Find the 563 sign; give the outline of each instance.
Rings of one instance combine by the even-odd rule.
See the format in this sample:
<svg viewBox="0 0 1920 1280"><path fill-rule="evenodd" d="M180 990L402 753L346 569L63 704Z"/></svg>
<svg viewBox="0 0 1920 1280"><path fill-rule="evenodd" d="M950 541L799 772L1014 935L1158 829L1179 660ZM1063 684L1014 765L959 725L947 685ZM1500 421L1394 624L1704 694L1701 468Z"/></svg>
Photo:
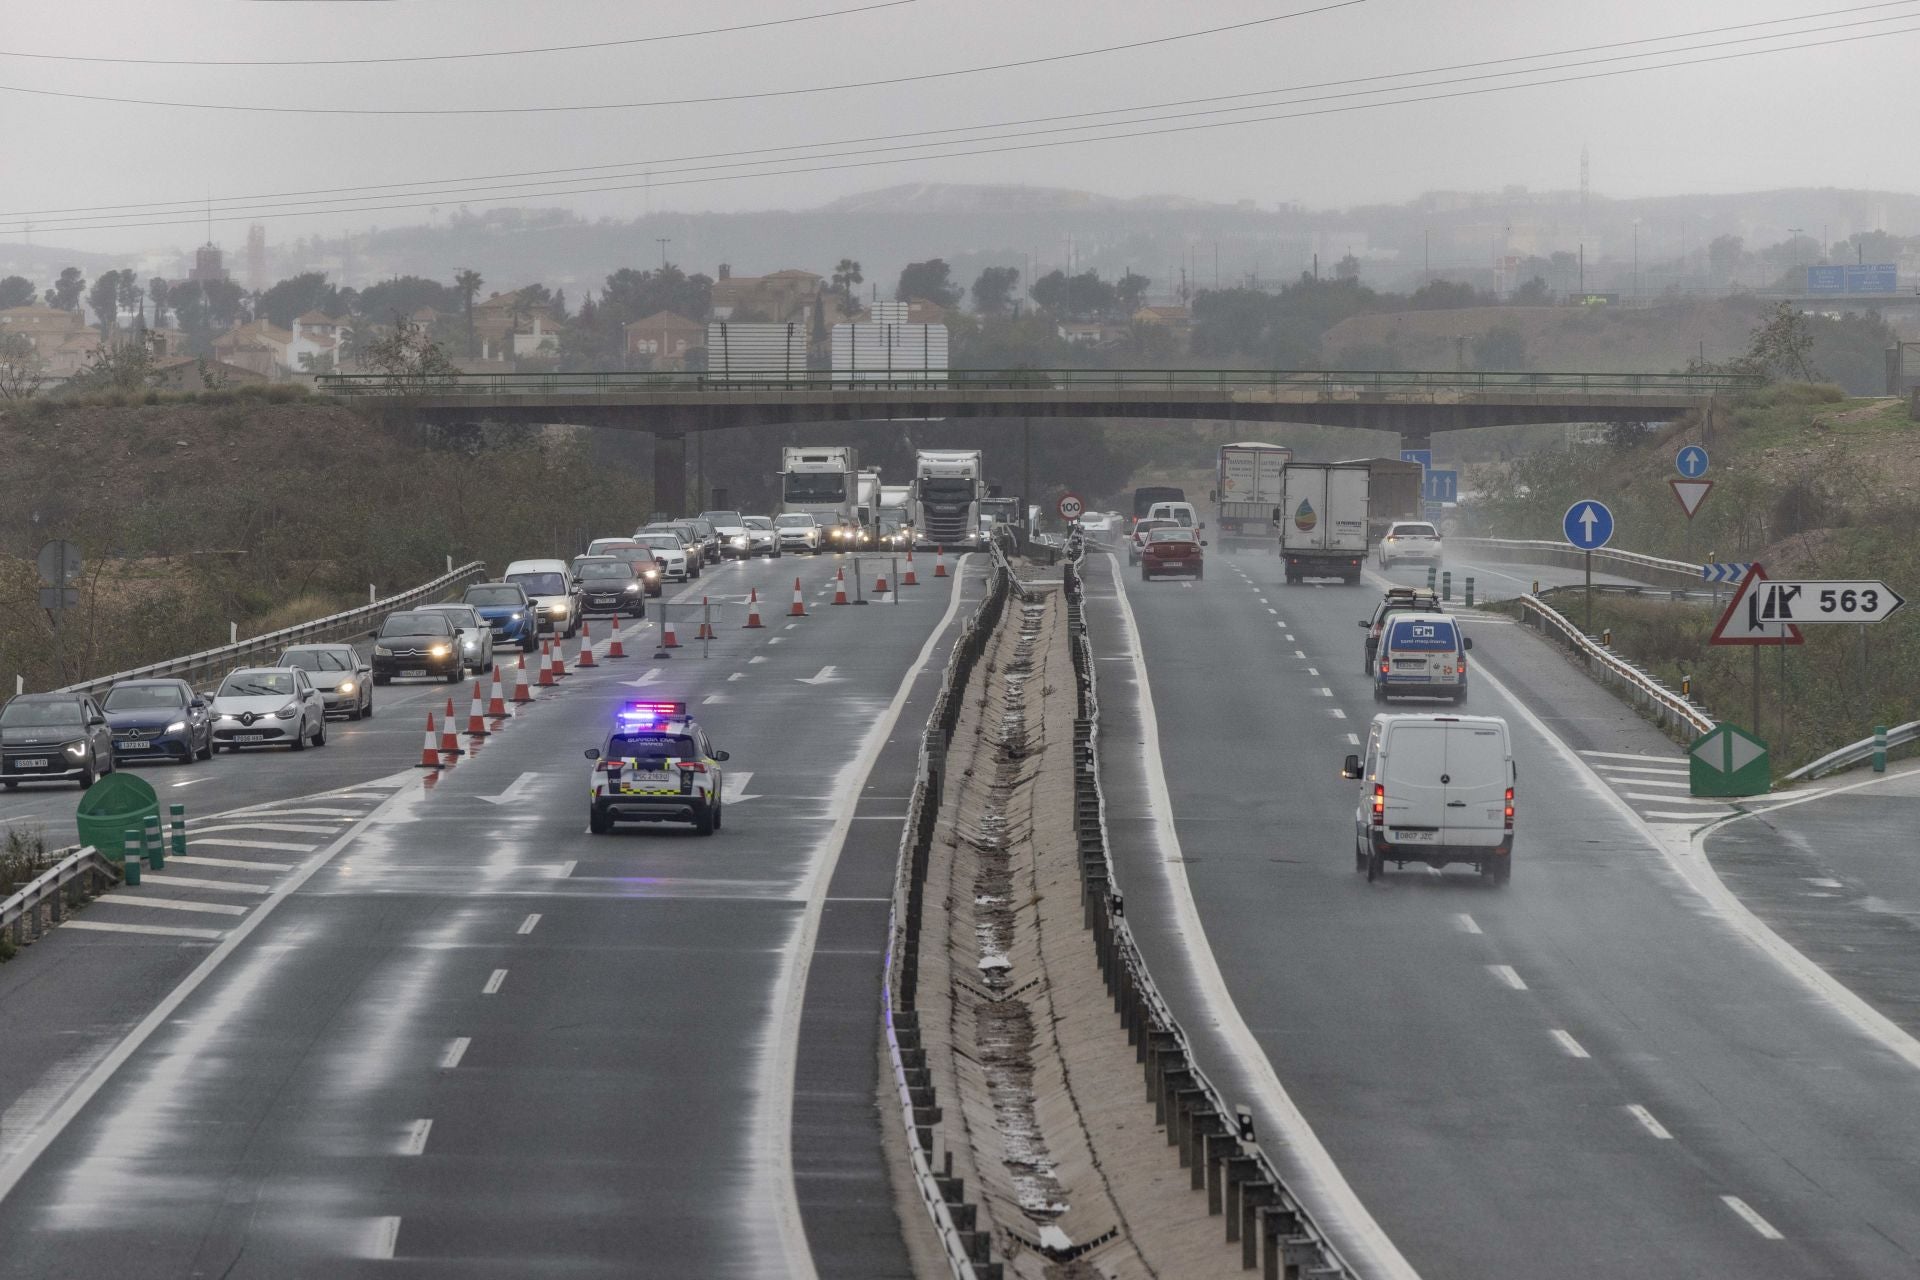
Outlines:
<svg viewBox="0 0 1920 1280"><path fill-rule="evenodd" d="M1886 621L1904 602L1903 598L1883 581L1780 581L1768 579L1761 565L1751 565L1713 634L1711 643L1773 645L1801 643L1800 626L1842 623L1865 624Z"/></svg>
<svg viewBox="0 0 1920 1280"><path fill-rule="evenodd" d="M1776 584L1777 588L1802 593L1811 603L1810 611L1799 604L1802 595L1796 594L1791 604L1791 620L1804 623L1837 622L1867 623L1885 620L1904 603L1903 599L1882 581L1827 581Z"/></svg>

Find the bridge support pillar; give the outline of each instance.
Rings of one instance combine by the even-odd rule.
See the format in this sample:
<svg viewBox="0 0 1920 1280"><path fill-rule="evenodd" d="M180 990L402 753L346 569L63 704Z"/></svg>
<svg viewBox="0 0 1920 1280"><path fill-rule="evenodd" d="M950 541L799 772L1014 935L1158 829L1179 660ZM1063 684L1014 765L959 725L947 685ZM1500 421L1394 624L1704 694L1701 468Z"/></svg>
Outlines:
<svg viewBox="0 0 1920 1280"><path fill-rule="evenodd" d="M684 432L661 430L653 432L654 441L653 504L655 509L676 517L686 515L686 437Z"/></svg>

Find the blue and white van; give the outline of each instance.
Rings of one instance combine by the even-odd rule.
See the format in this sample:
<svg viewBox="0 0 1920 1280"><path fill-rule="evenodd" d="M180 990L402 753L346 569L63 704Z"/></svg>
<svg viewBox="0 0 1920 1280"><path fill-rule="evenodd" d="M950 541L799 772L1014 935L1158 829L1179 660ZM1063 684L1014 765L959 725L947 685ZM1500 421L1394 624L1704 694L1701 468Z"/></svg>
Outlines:
<svg viewBox="0 0 1920 1280"><path fill-rule="evenodd" d="M1466 655L1473 642L1463 634L1455 617L1441 613L1389 614L1372 666L1374 702L1384 704L1392 696L1416 696L1438 698L1457 703L1465 701L1468 689L1468 663Z"/></svg>

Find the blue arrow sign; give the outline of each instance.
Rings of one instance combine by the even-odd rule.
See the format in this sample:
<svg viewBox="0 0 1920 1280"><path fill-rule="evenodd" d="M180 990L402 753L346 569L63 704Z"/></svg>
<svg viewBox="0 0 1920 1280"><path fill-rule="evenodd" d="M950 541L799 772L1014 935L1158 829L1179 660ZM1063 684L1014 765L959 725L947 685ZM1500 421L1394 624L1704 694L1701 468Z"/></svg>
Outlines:
<svg viewBox="0 0 1920 1280"><path fill-rule="evenodd" d="M1458 503L1458 470L1436 470L1430 469L1425 472L1423 488L1423 499L1430 503Z"/></svg>
<svg viewBox="0 0 1920 1280"><path fill-rule="evenodd" d="M1713 583L1737 583L1744 579L1751 565L1747 563L1716 562L1701 566L1701 577L1704 582Z"/></svg>
<svg viewBox="0 0 1920 1280"><path fill-rule="evenodd" d="M1676 468L1681 476L1688 479L1697 479L1705 474L1709 465L1709 456L1706 450L1698 445L1687 445L1679 450L1675 459Z"/></svg>
<svg viewBox="0 0 1920 1280"><path fill-rule="evenodd" d="M1614 531L1614 519L1612 513L1604 504L1594 500L1581 500L1574 503L1567 511L1563 519L1563 532L1567 541L1577 549L1590 551L1605 546L1610 540Z"/></svg>
<svg viewBox="0 0 1920 1280"><path fill-rule="evenodd" d="M1429 449L1403 449L1400 454L1402 461L1419 463L1424 470L1432 468L1433 451Z"/></svg>

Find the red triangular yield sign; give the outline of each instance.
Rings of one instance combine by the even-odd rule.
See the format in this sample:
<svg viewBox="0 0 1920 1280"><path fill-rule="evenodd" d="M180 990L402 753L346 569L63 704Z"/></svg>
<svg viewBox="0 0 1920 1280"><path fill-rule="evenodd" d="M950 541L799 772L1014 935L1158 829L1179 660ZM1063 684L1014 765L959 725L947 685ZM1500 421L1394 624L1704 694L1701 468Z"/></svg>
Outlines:
<svg viewBox="0 0 1920 1280"><path fill-rule="evenodd" d="M1692 519L1714 484L1712 480L1669 479L1669 483L1687 518Z"/></svg>
<svg viewBox="0 0 1920 1280"><path fill-rule="evenodd" d="M1779 646L1803 644L1805 639L1798 627L1790 622L1783 624L1764 617L1764 593L1756 589L1768 579L1763 566L1757 562L1752 564L1712 633L1709 643L1715 645Z"/></svg>

